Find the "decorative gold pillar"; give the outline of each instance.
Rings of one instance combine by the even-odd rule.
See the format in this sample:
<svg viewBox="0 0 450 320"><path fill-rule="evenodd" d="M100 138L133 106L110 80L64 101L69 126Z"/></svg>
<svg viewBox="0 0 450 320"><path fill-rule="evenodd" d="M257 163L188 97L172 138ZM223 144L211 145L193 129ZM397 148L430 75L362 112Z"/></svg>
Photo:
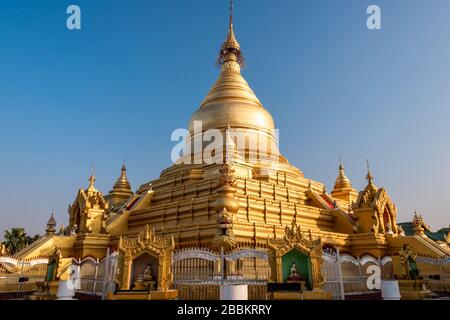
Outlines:
<svg viewBox="0 0 450 320"><path fill-rule="evenodd" d="M385 232L384 223L385 225L384 217L383 213L379 211L377 211L378 219L379 226L378 227L379 233L385 233Z"/></svg>
<svg viewBox="0 0 450 320"><path fill-rule="evenodd" d="M221 272L221 264L220 259L218 259L213 262L214 266L213 269L214 267L214 274L220 274Z"/></svg>
<svg viewBox="0 0 450 320"><path fill-rule="evenodd" d="M235 274L236 272L236 261L234 260L230 260L226 262L228 262L228 269L230 274Z"/></svg>
<svg viewBox="0 0 450 320"><path fill-rule="evenodd" d="M127 256L126 258L125 256L123 267L124 267L122 281L121 286L121 290L130 290L131 274L132 259L131 256Z"/></svg>

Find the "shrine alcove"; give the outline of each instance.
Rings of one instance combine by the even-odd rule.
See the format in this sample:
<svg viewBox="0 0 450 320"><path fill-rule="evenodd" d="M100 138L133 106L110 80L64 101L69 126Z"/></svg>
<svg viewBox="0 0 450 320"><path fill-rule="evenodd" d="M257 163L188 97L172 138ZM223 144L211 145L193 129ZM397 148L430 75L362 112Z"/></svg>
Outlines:
<svg viewBox="0 0 450 320"><path fill-rule="evenodd" d="M153 282L155 287L152 289L155 290L156 288L156 284L158 277L158 259L147 252L144 252L132 261L132 268L130 288L135 289L138 283L149 282Z"/></svg>
<svg viewBox="0 0 450 320"><path fill-rule="evenodd" d="M311 261L310 257L305 254L297 249L293 249L288 252L282 257L282 268L283 282L295 282L304 281L305 285L308 290L311 290L312 286L311 267ZM298 275L294 275L297 270Z"/></svg>

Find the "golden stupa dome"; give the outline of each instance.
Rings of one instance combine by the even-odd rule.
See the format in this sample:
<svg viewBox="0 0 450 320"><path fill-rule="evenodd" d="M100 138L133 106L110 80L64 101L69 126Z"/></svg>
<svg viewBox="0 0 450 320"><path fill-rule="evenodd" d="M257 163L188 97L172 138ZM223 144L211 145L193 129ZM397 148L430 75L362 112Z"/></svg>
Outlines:
<svg viewBox="0 0 450 320"><path fill-rule="evenodd" d="M126 168L125 163L122 167L120 176L115 183L113 189L113 191L117 191L130 192L131 190L131 186L128 180L126 173Z"/></svg>
<svg viewBox="0 0 450 320"><path fill-rule="evenodd" d="M261 132L266 132L275 139L271 130L275 129L274 121L269 112L264 109L261 103L255 94L241 74L241 67L243 64L243 58L240 50L240 46L234 35L232 20L230 19L229 31L226 39L221 48L218 59L221 69L220 75L201 104L199 109L193 114L189 126L190 132L193 132L193 121L201 121L203 130L212 129L226 129L228 125L233 129L246 129L255 130Z"/></svg>
<svg viewBox="0 0 450 320"><path fill-rule="evenodd" d="M238 42L233 31L232 12L230 7L230 20L228 34L220 49L217 61L222 68L218 78L200 105L199 109L193 113L189 123L190 136L187 143L191 145L196 136L210 129L220 130L223 134L232 130L233 137L238 143L239 154L243 157L245 162L256 160L255 172L262 168L261 172L269 170L274 171L281 170L288 171L298 174L302 174L300 170L291 166L284 156L280 154L278 147L278 132L271 114L264 108L262 104L241 74L241 68L244 64L243 56ZM192 159L192 154L202 157L206 142L200 147L194 143L194 148L191 154L184 155L180 163L187 159ZM199 129L201 123L201 133Z"/></svg>
<svg viewBox="0 0 450 320"><path fill-rule="evenodd" d="M341 163L339 166L339 173L334 186L334 190L348 189L352 189L352 185L349 179L345 174L343 165Z"/></svg>

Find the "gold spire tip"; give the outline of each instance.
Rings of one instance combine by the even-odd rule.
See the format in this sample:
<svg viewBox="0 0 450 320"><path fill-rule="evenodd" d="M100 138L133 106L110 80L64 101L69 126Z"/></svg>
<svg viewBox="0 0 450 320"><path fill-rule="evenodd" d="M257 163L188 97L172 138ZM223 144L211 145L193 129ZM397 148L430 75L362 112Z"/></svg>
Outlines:
<svg viewBox="0 0 450 320"><path fill-rule="evenodd" d="M367 166L367 173L366 178L370 185L372 183L373 177L370 170L370 164L368 160L366 160Z"/></svg>
<svg viewBox="0 0 450 320"><path fill-rule="evenodd" d="M234 34L233 25L233 11L234 5L233 0L230 0L229 13L229 28L227 37L225 41L222 45L217 60L217 64L222 65L228 61L236 61L242 68L244 65L244 58L241 52L239 43L236 39Z"/></svg>
<svg viewBox="0 0 450 320"><path fill-rule="evenodd" d="M94 184L96 180L94 173L92 173L89 179L89 189L94 188Z"/></svg>
<svg viewBox="0 0 450 320"><path fill-rule="evenodd" d="M233 0L230 0L229 13L229 17L230 21L229 22L230 28L232 27L233 17L233 10L234 4Z"/></svg>

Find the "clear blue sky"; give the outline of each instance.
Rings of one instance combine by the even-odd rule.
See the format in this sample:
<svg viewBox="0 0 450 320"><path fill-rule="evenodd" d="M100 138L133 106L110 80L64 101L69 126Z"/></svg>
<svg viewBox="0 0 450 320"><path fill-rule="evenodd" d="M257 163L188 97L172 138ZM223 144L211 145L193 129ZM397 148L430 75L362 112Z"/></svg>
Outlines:
<svg viewBox="0 0 450 320"><path fill-rule="evenodd" d="M98 188L107 194L118 175L125 159L133 188L159 176L160 171L170 165L171 133L175 128L185 128L191 115L197 108L218 74L214 59L227 31L227 0L163 1L133 0L10 0L0 2L0 169L0 239L5 228L24 226L30 234L42 233L50 212L54 207L58 223L68 224L67 207L74 199L79 188L85 187L94 163ZM331 191L337 172L339 154L343 160L347 174L359 190L365 185L366 159L370 159L377 186L385 186L399 209L398 221L410 221L416 208L434 228L449 226L450 136L450 2L446 0L421 1L307 0L235 0L235 30L247 60L244 75L264 105L272 114L280 131L281 150L290 162L302 169L307 177L324 182ZM369 31L366 27L366 9L369 4L378 4L382 11L382 31ZM66 7L71 4L80 5L82 12L82 31L66 30Z"/></svg>

